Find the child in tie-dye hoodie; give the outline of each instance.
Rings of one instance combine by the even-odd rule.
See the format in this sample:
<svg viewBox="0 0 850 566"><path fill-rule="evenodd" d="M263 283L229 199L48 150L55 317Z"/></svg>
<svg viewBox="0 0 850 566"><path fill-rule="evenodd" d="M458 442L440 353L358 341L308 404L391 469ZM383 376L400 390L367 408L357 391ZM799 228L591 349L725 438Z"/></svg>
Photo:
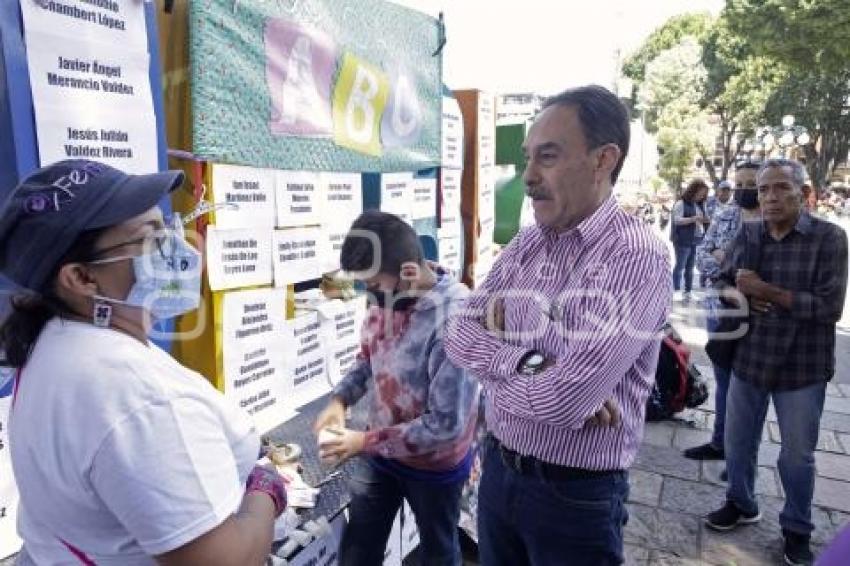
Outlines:
<svg viewBox="0 0 850 566"><path fill-rule="evenodd" d="M381 564L389 533L403 498L408 500L420 531L420 551L424 564L456 565L461 561L457 531L461 492L472 462L471 446L476 427L478 387L473 377L451 363L443 350L443 335L448 317L462 306L468 290L440 269L432 269L425 260L415 230L396 216L376 211L366 211L355 222L342 247L341 264L353 277L366 283L371 304L363 329L361 353L355 366L334 390L332 401L316 422L317 430L330 428L342 431L334 440L322 442L321 453L325 461L339 462L361 453L366 461L351 478L352 499L349 522L340 547L340 565ZM369 426L366 432L343 429L345 409L369 394Z"/></svg>

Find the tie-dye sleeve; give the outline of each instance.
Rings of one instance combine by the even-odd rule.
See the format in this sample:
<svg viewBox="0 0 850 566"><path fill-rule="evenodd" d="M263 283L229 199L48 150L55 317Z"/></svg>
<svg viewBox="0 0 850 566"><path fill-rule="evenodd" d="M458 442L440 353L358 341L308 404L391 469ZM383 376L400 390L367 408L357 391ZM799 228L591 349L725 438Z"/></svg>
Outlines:
<svg viewBox="0 0 850 566"><path fill-rule="evenodd" d="M338 384L334 388L333 395L341 399L345 406L349 407L353 405L365 395L367 391L367 381L372 375L371 364L364 346L357 358L354 366Z"/></svg>
<svg viewBox="0 0 850 566"><path fill-rule="evenodd" d="M454 365L447 357L441 340L435 340L428 357L428 366L430 381L424 410L419 409L420 416L396 425L370 430L367 434L365 451L389 458L415 457L439 451L451 451L456 446L460 446L471 430L470 423L474 423L477 406L476 383L470 374ZM397 392L399 396L410 394L402 389Z"/></svg>

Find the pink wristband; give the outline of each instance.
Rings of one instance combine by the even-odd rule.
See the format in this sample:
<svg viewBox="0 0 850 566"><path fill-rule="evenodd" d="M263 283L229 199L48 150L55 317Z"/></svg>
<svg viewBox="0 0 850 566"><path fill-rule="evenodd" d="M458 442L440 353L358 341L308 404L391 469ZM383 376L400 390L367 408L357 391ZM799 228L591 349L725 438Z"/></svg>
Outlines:
<svg viewBox="0 0 850 566"><path fill-rule="evenodd" d="M268 495L273 500L275 507L275 516L278 517L284 512L287 504L287 498L285 486L285 482L281 476L275 472L259 465L254 467L246 482L246 492L262 492Z"/></svg>

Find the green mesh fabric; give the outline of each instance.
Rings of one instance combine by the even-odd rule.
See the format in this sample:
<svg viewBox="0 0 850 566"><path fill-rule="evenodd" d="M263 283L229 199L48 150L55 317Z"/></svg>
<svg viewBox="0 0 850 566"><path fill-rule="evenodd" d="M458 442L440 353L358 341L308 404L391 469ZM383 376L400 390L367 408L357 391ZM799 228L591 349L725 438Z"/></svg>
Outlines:
<svg viewBox="0 0 850 566"><path fill-rule="evenodd" d="M193 0L190 4L191 87L193 120L193 153L212 161L282 169L333 171L374 171L383 172L413 170L439 165L442 55L434 56L440 37L439 23L427 15L381 0ZM332 37L342 52L346 50L386 71L400 63L412 73L422 112L422 131L415 145L403 148L384 148L381 157L368 156L339 146L327 138L273 136L268 127L270 97L266 81L266 61L263 34L265 20L270 17L282 18L315 28ZM334 79L339 71L340 55Z"/></svg>

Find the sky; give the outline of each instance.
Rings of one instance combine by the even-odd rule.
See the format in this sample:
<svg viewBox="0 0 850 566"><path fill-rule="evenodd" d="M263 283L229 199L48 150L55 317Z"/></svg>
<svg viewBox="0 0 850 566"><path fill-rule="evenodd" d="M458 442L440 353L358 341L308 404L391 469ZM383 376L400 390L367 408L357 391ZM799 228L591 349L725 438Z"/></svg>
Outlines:
<svg viewBox="0 0 850 566"><path fill-rule="evenodd" d="M724 4L723 0L523 0L517 2L502 0L392 0L397 3L436 17L441 10L444 14L448 39L444 54L444 81L450 89L476 88L494 93L531 92L547 95L581 84L596 83L611 87L616 77L618 49L624 57L639 46L648 35L670 17L679 13L705 11L719 13Z"/></svg>

